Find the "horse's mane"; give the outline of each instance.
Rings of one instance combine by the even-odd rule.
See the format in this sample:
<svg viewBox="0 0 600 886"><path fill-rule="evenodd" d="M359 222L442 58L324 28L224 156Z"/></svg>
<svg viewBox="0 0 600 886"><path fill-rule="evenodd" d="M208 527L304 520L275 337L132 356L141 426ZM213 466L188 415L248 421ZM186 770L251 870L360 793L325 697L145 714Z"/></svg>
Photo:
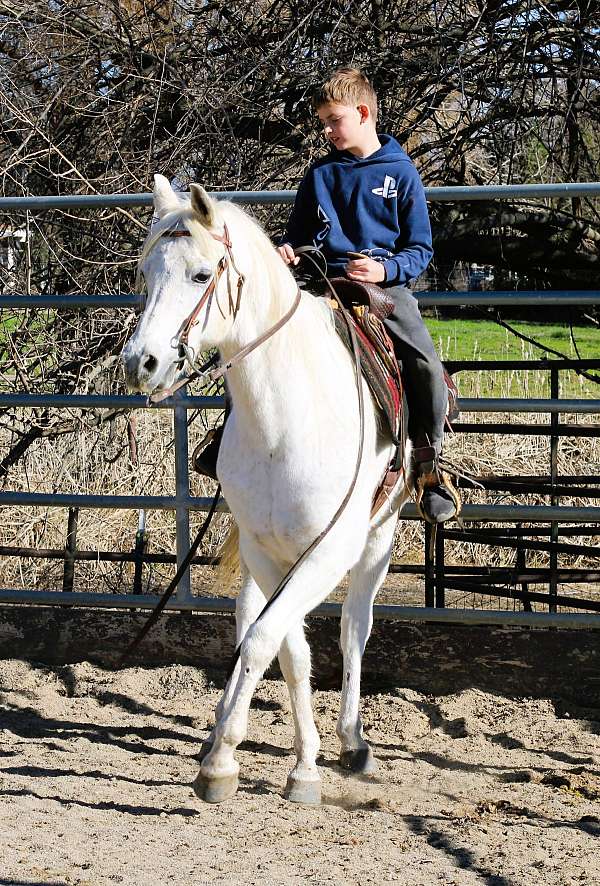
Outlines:
<svg viewBox="0 0 600 886"><path fill-rule="evenodd" d="M224 210L226 216L230 215L238 219L247 226L245 232L252 246L252 253L255 264L263 278L266 276L270 290L275 291L281 288L282 284L295 285L293 275L277 253L274 246L259 222L237 205L228 201L223 201L217 205Z"/></svg>

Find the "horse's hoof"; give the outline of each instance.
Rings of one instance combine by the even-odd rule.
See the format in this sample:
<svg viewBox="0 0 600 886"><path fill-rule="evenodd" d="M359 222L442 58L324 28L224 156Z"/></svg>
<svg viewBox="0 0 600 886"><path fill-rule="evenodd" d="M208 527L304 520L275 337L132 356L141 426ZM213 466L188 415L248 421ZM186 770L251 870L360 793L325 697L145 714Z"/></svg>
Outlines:
<svg viewBox="0 0 600 886"><path fill-rule="evenodd" d="M208 740L204 740L201 745L200 751L198 753L195 758L198 762L202 762L208 754L209 754L213 747L213 743Z"/></svg>
<svg viewBox="0 0 600 886"><path fill-rule="evenodd" d="M309 805L320 805L321 801L321 781L308 781L296 779L290 775L287 780L286 787L284 793L285 798L291 802Z"/></svg>
<svg viewBox="0 0 600 886"><path fill-rule="evenodd" d="M193 788L196 795L202 800L208 803L219 803L227 800L233 797L237 792L239 780L237 774L226 776L210 778L203 775L201 770L193 783Z"/></svg>
<svg viewBox="0 0 600 886"><path fill-rule="evenodd" d="M341 767L356 774L371 775L375 773L377 769L377 764L370 746L361 748L348 750L340 752L339 762Z"/></svg>

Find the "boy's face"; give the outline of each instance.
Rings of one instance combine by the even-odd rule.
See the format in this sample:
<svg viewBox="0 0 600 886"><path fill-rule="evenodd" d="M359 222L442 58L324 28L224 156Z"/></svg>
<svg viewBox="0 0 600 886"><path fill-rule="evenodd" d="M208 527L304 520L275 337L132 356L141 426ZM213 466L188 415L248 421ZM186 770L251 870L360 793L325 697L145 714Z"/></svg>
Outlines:
<svg viewBox="0 0 600 886"><path fill-rule="evenodd" d="M372 138L374 127L373 119L369 109L365 104L355 107L334 102L329 102L320 106L316 111L323 126L326 138L340 151L348 151L359 156Z"/></svg>

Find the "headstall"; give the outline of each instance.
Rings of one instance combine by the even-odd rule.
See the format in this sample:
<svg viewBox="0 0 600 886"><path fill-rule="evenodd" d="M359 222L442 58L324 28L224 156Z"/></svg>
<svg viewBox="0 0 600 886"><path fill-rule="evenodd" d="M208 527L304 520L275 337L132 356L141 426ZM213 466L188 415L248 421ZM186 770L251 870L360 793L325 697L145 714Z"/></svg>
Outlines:
<svg viewBox="0 0 600 886"><path fill-rule="evenodd" d="M226 252L218 262L216 270L196 306L184 322L178 334L175 338L176 346L180 346L187 352L190 330L197 324L200 311L208 303L205 324L209 314L213 296L216 297L217 305L223 317L225 317L218 301L217 288L220 279L224 271L227 270L227 281L229 309L235 319L240 307L242 291L245 281L244 275L240 273L235 263L232 248L232 244L226 223L224 229L223 235L216 234L211 232L211 237L225 246ZM166 238L181 237L192 237L191 232L187 230L168 230L161 235ZM231 265L237 275L237 292L235 304L233 298L230 269Z"/></svg>

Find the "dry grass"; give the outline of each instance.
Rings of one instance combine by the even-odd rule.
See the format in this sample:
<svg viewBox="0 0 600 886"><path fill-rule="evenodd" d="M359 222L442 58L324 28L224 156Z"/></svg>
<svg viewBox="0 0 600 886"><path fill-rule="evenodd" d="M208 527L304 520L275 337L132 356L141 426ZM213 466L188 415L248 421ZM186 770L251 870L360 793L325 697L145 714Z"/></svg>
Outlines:
<svg viewBox="0 0 600 886"><path fill-rule="evenodd" d="M137 428L138 464L130 461L126 417L120 415L109 425L89 429L83 413L79 433L49 443L43 439L34 443L17 467L12 470L6 487L12 490L49 493L55 492L80 494L173 496L175 492L175 467L172 418L170 410L141 410L136 414ZM59 549L64 547L67 529L67 510L63 508L4 507L0 522L0 545ZM138 527L138 512L106 509L80 510L77 533L77 549L92 551L133 551ZM62 587L63 561L5 557L0 560L1 582L4 587L58 589ZM123 593L132 590L133 565L97 561L77 561L75 590ZM171 554L175 549L175 516L173 512L158 509L148 512L146 525L150 552ZM174 573L174 566L156 564L144 570L145 590L156 593ZM205 553L215 553L225 533L226 516L217 516L206 540ZM207 413L190 426L190 452L206 430L205 423L216 419L220 413ZM192 495L211 496L217 486L211 481L193 474L191 478ZM191 517L192 533L205 515L195 512Z"/></svg>

